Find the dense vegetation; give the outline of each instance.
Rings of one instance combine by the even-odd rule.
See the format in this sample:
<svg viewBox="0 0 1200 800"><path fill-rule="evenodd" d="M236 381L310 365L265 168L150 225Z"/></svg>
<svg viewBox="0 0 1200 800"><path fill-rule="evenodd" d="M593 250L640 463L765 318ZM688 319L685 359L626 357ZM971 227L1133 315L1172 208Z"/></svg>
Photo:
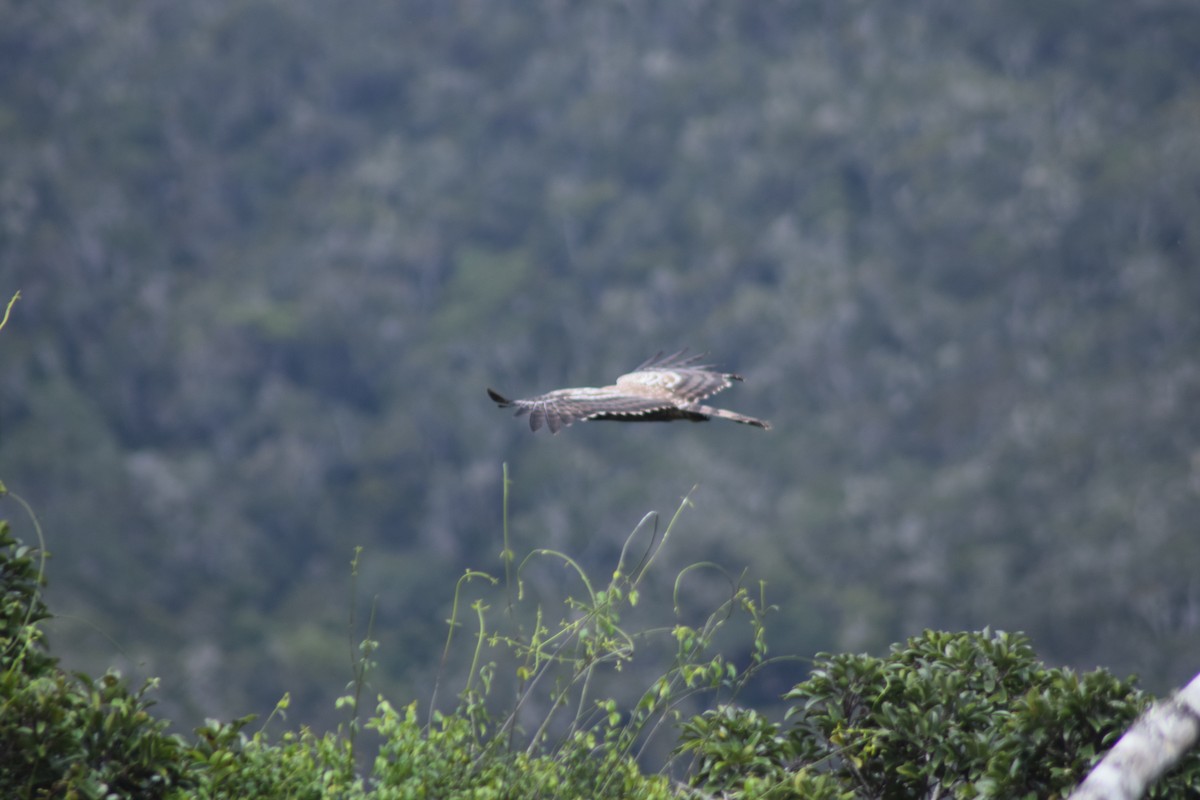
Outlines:
<svg viewBox="0 0 1200 800"><path fill-rule="evenodd" d="M1200 147L1200 7L1192 0L847 3L843 0L590 2L175 0L0 2L0 298L23 291L0 343L0 477L39 509L51 552L46 636L68 670L161 678L157 709L177 730L270 710L288 692L290 722L332 732L349 716L334 703L363 638L379 641L365 693L430 701L458 575L502 571L501 463L511 469L508 548L569 552L587 575L611 572L624 538L647 510L669 508L698 484L684 530L642 588L638 615L679 608L680 624L696 624L728 600L730 581L717 570L683 568L705 561L767 582L775 653L885 652L924 630L1023 630L1049 665L1140 674L1147 688L1165 693L1200 666L1200 366ZM769 434L730 425L578 425L553 438L530 433L486 400L486 385L516 395L607 380L657 350L689 346L748 378L721 401L776 424ZM525 573L527 601L554 609L577 589L577 573L542 561ZM767 667L740 697L769 718L809 663ZM606 692L631 708L672 656L639 658ZM725 628L723 644L744 663L755 647L749 628ZM451 653L443 686L466 685L471 649ZM464 603L504 604L502 591L472 582Z"/></svg>
<svg viewBox="0 0 1200 800"><path fill-rule="evenodd" d="M1102 670L1082 676L1038 664L1023 637L987 632L955 635L926 632L882 659L863 655L821 656L811 678L789 691L791 723L780 725L745 707L724 703L689 719L680 714L680 697L737 689L764 661L761 610L744 591L735 592L730 604L747 613L758 646L746 670L707 651L728 614L714 615L700 630L677 625L670 634L679 643L676 661L631 708L588 694L595 672L619 670L635 662L635 638L620 627L621 613L637 605L636 592L653 556L628 572L619 567L610 585L579 602L575 621L516 635L493 634L522 664L513 675L498 674L496 662L475 665L454 713L419 715L416 701L399 710L381 696L372 715L320 736L305 728L267 735L274 716L252 734L250 716L227 724L211 719L190 738L166 732L167 722L153 717L148 696L154 682L135 692L111 671L99 680L64 672L47 650L40 625L50 616L40 594L45 559L12 537L8 523L0 521L0 577L5 588L0 614L0 788L5 797L270 798L564 797L627 798L715 797L778 798L1058 797L1066 793L1149 700L1146 696ZM659 771L643 772L646 739L664 722L681 727L680 745ZM1200 754L1194 754L1155 788L1152 796L1169 798L1200 790ZM515 676L522 688L510 710L499 715L488 708L492 690ZM525 701L548 694L552 700L546 717L527 730L518 719ZM339 704L357 709L364 674L360 672ZM577 708L565 729L550 726L555 711ZM365 641L360 666L368 670L373 642ZM478 605L481 645L486 608ZM373 731L370 755L362 735Z"/></svg>

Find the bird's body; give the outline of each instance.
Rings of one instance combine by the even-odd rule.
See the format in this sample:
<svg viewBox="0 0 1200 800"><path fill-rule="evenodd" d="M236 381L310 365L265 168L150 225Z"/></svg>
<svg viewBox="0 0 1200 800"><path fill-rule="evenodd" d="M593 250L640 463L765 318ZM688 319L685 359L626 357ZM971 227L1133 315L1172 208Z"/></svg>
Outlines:
<svg viewBox="0 0 1200 800"><path fill-rule="evenodd" d="M717 372L708 365L695 364L700 356L686 357L682 351L666 358L660 354L642 364L633 372L620 376L613 385L604 387L583 387L558 390L527 399L510 400L489 388L487 393L500 407L516 407L516 416L529 414L531 430L536 431L546 424L553 434L579 420L650 421L688 420L698 422L717 417L766 429L771 428L767 422L726 410L703 405L700 401L742 380L737 374Z"/></svg>

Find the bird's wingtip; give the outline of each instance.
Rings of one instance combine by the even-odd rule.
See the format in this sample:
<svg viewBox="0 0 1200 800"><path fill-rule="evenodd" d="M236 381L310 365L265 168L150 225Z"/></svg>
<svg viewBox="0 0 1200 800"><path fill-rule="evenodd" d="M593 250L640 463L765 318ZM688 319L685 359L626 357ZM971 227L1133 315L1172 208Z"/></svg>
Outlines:
<svg viewBox="0 0 1200 800"><path fill-rule="evenodd" d="M489 387L487 390L489 397L501 407L507 407L513 404L511 401Z"/></svg>

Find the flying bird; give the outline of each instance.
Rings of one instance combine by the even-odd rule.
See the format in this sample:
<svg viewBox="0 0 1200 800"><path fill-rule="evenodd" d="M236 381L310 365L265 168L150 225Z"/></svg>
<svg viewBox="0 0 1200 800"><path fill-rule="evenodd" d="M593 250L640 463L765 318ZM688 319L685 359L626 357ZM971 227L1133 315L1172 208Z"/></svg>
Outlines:
<svg viewBox="0 0 1200 800"><path fill-rule="evenodd" d="M579 420L609 420L630 422L687 420L701 422L716 417L765 429L771 428L768 422L727 410L704 405L700 401L731 386L733 381L743 381L738 374L716 372L711 365L696 364L702 356L685 356L685 350L664 358L661 352L627 374L620 376L613 385L599 388L589 387L561 389L527 399L510 400L489 387L487 393L501 408L516 407L515 417L528 414L531 431L537 431L545 424L553 434Z"/></svg>

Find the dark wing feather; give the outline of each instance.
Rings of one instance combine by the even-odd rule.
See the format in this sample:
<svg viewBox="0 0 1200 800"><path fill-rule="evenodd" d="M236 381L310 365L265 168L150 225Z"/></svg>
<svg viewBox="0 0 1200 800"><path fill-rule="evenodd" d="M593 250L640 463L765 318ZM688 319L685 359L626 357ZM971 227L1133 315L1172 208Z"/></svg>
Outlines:
<svg viewBox="0 0 1200 800"><path fill-rule="evenodd" d="M596 388L583 387L574 389L565 389L526 399L510 400L489 389L489 396L502 407L516 407L515 416L529 415L531 430L536 431L545 425L553 434L577 421L598 417L613 418L629 417L633 418L674 406L669 400L628 394L613 387Z"/></svg>

